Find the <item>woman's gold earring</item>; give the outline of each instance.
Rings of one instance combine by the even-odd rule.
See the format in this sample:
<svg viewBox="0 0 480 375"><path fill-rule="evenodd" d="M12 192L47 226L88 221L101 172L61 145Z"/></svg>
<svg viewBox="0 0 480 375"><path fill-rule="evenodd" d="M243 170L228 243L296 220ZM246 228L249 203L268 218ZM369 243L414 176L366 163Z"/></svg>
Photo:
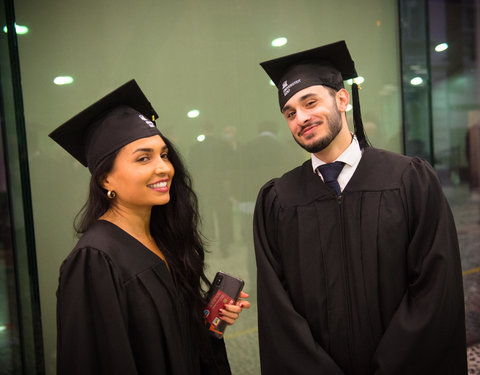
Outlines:
<svg viewBox="0 0 480 375"><path fill-rule="evenodd" d="M115 191L112 190L111 192L110 189L107 193L107 197L110 199L114 199L116 196L116 195Z"/></svg>

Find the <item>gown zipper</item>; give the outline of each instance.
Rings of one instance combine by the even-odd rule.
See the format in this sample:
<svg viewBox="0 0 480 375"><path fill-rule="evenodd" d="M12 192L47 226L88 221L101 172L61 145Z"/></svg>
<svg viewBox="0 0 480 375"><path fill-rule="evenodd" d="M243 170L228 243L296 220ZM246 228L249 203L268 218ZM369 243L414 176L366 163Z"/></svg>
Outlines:
<svg viewBox="0 0 480 375"><path fill-rule="evenodd" d="M345 225L343 205L343 195L341 194L336 197L339 208L340 223L341 229L341 246L343 262L344 272L345 294L345 299L347 307L347 343L350 371L354 369L353 365L351 341L350 338L352 334L351 313L350 290L348 268L348 262L346 254L345 235Z"/></svg>

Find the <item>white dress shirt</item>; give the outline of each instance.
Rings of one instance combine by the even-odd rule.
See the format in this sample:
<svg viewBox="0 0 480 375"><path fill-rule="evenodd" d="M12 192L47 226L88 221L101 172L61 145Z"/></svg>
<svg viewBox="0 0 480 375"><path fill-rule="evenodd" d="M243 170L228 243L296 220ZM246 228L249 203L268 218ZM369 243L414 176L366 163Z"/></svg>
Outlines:
<svg viewBox="0 0 480 375"><path fill-rule="evenodd" d="M345 163L345 164L337 179L342 192L346 186L353 175L359 163L362 156L362 151L357 140L353 135L351 144L349 146L335 161L340 161ZM317 170L318 167L326 163L318 158L313 154L311 154L311 158L312 162L313 172L319 175L323 181L323 176Z"/></svg>

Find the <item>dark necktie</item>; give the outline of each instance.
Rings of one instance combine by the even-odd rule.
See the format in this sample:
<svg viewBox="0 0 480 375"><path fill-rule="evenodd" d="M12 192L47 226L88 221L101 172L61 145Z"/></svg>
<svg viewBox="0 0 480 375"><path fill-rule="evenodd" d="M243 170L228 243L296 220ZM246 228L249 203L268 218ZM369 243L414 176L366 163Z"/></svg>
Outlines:
<svg viewBox="0 0 480 375"><path fill-rule="evenodd" d="M335 162L322 165L317 168L323 177L324 182L336 191L337 195L341 194L340 186L337 180L338 176L343 168L345 163L339 161L335 161Z"/></svg>

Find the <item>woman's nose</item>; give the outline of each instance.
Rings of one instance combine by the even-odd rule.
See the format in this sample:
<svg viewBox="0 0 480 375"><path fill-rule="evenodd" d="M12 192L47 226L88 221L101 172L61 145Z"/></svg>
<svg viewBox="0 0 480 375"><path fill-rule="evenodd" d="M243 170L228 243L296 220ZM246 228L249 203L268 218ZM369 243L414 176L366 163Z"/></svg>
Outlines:
<svg viewBox="0 0 480 375"><path fill-rule="evenodd" d="M157 164L155 169L155 173L158 174L168 173L171 167L171 164L160 158L159 162Z"/></svg>

